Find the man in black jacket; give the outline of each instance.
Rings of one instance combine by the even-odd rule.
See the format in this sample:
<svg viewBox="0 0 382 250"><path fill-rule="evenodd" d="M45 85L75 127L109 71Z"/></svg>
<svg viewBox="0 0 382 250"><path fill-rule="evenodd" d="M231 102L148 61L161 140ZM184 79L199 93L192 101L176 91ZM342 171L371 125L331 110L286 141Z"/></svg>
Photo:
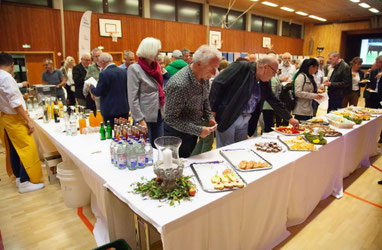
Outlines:
<svg viewBox="0 0 382 250"><path fill-rule="evenodd" d="M380 103L382 100L382 83L381 79L382 75L382 56L378 56L376 59L375 63L376 65L376 69L372 70L370 74L370 81L367 85L366 87L367 95L365 91L364 96L367 96L366 104L366 107L375 108L382 108Z"/></svg>
<svg viewBox="0 0 382 250"><path fill-rule="evenodd" d="M284 119L288 120L294 126L298 126L298 121L291 117L290 113L285 109L280 101L274 95L269 81L276 73L278 68L278 64L274 56L267 56L258 60L257 64L249 62L243 61L233 63L216 77L212 84L209 98L212 112L218 124L217 133L217 147L221 147L230 144L247 139L248 135L252 136L256 128L263 104L265 100L270 104L277 114L278 114Z"/></svg>
<svg viewBox="0 0 382 250"><path fill-rule="evenodd" d="M327 78L323 83L326 86L328 86L328 94L329 98L328 111L336 110L342 107L342 102L344 95L352 91L352 74L351 69L348 64L343 61L340 57L340 53L334 51L328 54L328 59L331 67L325 66L324 69L324 73Z"/></svg>
<svg viewBox="0 0 382 250"><path fill-rule="evenodd" d="M87 70L89 65L91 61L90 55L86 53L81 56L81 63L73 67L73 78L75 85L75 97L78 105L85 106L86 106L86 102L85 97L83 94L83 89L86 73L87 75Z"/></svg>

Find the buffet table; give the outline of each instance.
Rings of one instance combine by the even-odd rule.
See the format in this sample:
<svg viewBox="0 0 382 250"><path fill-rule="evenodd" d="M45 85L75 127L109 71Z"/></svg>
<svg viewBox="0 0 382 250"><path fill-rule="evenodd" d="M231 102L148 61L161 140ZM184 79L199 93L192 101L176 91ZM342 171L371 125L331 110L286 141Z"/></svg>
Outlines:
<svg viewBox="0 0 382 250"><path fill-rule="evenodd" d="M170 207L168 203L145 199L139 195L133 194L131 184L143 178L149 179L155 176L151 167L134 171L119 170L110 164L109 141L99 141L99 134L81 135L71 137L64 134L61 127L52 121L46 125L39 120L36 121L38 131L44 133L51 141L62 155L64 160L70 161L78 167L93 193L92 208L100 213L96 215L99 228L105 228L107 220L110 240L123 237L135 249L135 231L133 219L134 212L153 226L160 236L165 249L270 249L288 237L287 227L301 223L308 217L320 201L332 194L339 198L342 194L342 179L354 171L360 164L369 166L368 158L376 154L377 142L382 126L382 117L378 116L349 130L339 130L344 136L328 139L328 144L313 152L288 152L273 154L258 152L273 165L273 169L243 173L239 173L248 184L246 188L232 192L205 193L195 179L198 191L191 201L185 201ZM184 171L185 175L193 175L189 163L216 160L224 160L217 149L191 158L187 159ZM252 147L255 142L270 140L264 136L227 146L227 148L235 148ZM99 245L108 238L100 234ZM158 238L153 233L151 242Z"/></svg>

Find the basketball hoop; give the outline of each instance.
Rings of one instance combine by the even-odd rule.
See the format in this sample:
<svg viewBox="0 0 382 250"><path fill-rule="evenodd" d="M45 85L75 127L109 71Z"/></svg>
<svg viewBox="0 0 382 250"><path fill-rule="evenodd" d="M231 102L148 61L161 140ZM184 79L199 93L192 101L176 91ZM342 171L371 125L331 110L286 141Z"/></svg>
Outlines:
<svg viewBox="0 0 382 250"><path fill-rule="evenodd" d="M118 37L118 33L114 32L110 32L109 34L112 38L112 42L117 42Z"/></svg>

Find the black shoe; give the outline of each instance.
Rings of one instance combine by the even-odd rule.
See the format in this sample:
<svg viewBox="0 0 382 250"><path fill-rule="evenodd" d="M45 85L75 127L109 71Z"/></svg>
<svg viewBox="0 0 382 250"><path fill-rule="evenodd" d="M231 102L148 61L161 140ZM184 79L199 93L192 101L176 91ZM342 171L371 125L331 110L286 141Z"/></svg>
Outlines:
<svg viewBox="0 0 382 250"><path fill-rule="evenodd" d="M377 182L379 183L377 184L381 184L382 186L382 180Z"/></svg>

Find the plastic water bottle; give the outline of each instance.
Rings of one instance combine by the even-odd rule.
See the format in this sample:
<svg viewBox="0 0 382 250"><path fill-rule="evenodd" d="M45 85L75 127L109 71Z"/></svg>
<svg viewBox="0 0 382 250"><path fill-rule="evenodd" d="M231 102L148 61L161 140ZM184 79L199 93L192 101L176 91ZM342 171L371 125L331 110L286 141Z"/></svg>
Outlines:
<svg viewBox="0 0 382 250"><path fill-rule="evenodd" d="M31 111L29 112L33 111L33 107L32 102L30 98L28 98L27 103L27 107L28 111Z"/></svg>
<svg viewBox="0 0 382 250"><path fill-rule="evenodd" d="M147 142L145 144L144 148L146 156L145 160L146 162L146 166L152 166L153 164L153 149L151 145L150 140L151 139L147 138Z"/></svg>
<svg viewBox="0 0 382 250"><path fill-rule="evenodd" d="M136 147L136 151L138 164L138 168L145 168L146 162L146 156L144 146L141 141L138 141L138 143Z"/></svg>
<svg viewBox="0 0 382 250"><path fill-rule="evenodd" d="M125 146L122 143L122 141L119 141L117 149L118 166L119 169L125 169L127 166L127 162Z"/></svg>
<svg viewBox="0 0 382 250"><path fill-rule="evenodd" d="M128 148L127 146L129 158L129 166L128 164L129 170L136 170L137 168L137 155L136 155L134 147L133 142L130 142Z"/></svg>
<svg viewBox="0 0 382 250"><path fill-rule="evenodd" d="M71 136L76 136L77 134L77 120L74 114L72 114L69 119L70 128L71 134Z"/></svg>
<svg viewBox="0 0 382 250"><path fill-rule="evenodd" d="M115 143L115 138L112 138L112 140L110 144L110 154L111 162L114 166L115 160L115 147L116 141Z"/></svg>

